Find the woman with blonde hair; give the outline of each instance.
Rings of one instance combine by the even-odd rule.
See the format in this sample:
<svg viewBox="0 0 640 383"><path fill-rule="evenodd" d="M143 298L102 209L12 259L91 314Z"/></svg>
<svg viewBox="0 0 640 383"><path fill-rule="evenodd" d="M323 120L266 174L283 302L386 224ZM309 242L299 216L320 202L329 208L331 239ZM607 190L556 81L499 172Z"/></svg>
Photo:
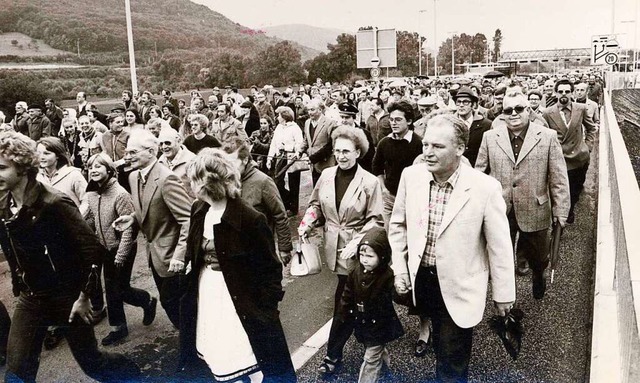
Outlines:
<svg viewBox="0 0 640 383"><path fill-rule="evenodd" d="M281 284L282 267L276 255L273 235L265 217L241 199L240 174L222 150L205 148L193 159L187 169L193 191L197 198L192 207L190 227L187 243L186 263L191 263L192 269L187 276L187 289L181 304L180 336L181 340L181 368L185 369L199 357L205 361L218 381L240 381L247 378L254 382L264 381L295 382L296 378L279 316L278 305L284 294Z"/></svg>

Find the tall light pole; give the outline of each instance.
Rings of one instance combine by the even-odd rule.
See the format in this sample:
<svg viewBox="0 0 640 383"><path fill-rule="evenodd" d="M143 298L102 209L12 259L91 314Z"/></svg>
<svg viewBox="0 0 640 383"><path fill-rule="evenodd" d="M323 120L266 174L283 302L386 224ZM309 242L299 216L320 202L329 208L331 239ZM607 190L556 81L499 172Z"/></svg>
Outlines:
<svg viewBox="0 0 640 383"><path fill-rule="evenodd" d="M454 42L455 34L459 32L457 31L449 31L448 34L451 34L451 51L452 49L451 56L451 74L454 75L455 75L455 55Z"/></svg>
<svg viewBox="0 0 640 383"><path fill-rule="evenodd" d="M127 30L130 68L131 75L132 91L134 95L138 92L137 85L137 80L135 62L134 44L133 39L132 26L131 17L130 0L125 0Z"/></svg>
<svg viewBox="0 0 640 383"><path fill-rule="evenodd" d="M451 57L451 64L452 76L455 75L455 58L454 39L456 31L454 31L450 32L451 34L451 50L452 48Z"/></svg>
<svg viewBox="0 0 640 383"><path fill-rule="evenodd" d="M434 17L434 34L433 38L434 42L434 73L434 77L436 77L437 79L438 74L437 55L438 57L437 36L437 27L436 23L437 17L437 6L436 1L438 0L434 0L434 13L433 11Z"/></svg>
<svg viewBox="0 0 640 383"><path fill-rule="evenodd" d="M422 75L422 49L423 49L420 31L420 25L421 17L422 13L426 12L426 10L420 10L418 14L418 39L419 57L418 55L419 63L419 75ZM427 55L426 72L428 76L428 53Z"/></svg>
<svg viewBox="0 0 640 383"><path fill-rule="evenodd" d="M635 32L634 34L633 45L634 52L633 57L631 57L629 46L632 46L630 34L631 33L627 34L627 56L625 72L628 72L629 70L628 66L629 62L629 58L632 58L633 63L633 70L635 70L635 60L636 52L635 54L636 46L636 42L637 42ZM636 24L636 20L634 19L630 20L620 21L621 24L632 24L630 23ZM635 24L634 27L634 33L635 31L636 31ZM637 3L636 6L637 8Z"/></svg>

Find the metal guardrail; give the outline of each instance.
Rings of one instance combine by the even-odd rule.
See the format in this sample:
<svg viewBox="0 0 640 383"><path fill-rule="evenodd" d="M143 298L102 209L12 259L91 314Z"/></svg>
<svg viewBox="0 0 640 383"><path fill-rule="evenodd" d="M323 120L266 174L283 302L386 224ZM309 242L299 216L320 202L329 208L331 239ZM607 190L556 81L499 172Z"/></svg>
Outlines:
<svg viewBox="0 0 640 383"><path fill-rule="evenodd" d="M640 330L638 318L640 318L640 231L640 191L619 126L616 120L611 101L610 91L617 83L616 73L610 73L607 79L609 89L605 94L604 117L600 129L599 158L598 236L596 263L596 277L595 281L591 363L590 382L640 382Z"/></svg>

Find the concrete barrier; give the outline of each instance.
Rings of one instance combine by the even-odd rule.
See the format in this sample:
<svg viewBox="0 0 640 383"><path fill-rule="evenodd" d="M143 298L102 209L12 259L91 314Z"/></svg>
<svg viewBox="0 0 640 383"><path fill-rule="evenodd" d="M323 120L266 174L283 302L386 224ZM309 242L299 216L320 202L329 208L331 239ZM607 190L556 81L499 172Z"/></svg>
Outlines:
<svg viewBox="0 0 640 383"><path fill-rule="evenodd" d="M590 378L590 382L640 382L640 329L638 321L640 314L640 231L640 190L611 103L610 92L605 92L604 118L601 119L599 165L598 228L595 284Z"/></svg>

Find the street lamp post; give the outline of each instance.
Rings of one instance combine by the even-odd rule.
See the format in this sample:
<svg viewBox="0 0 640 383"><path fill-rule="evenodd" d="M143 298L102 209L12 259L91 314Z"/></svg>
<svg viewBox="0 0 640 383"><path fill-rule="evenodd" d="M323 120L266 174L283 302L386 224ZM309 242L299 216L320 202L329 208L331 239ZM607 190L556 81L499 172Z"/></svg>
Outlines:
<svg viewBox="0 0 640 383"><path fill-rule="evenodd" d="M434 73L434 77L436 77L437 79L438 74L437 55L438 57L437 36L437 28L436 24L437 16L436 17L437 11L437 7L436 0L434 0L434 34L433 38L434 42Z"/></svg>
<svg viewBox="0 0 640 383"><path fill-rule="evenodd" d="M457 31L451 31L447 33L450 33L451 35L451 51L452 49L451 56L451 72L452 76L455 75L455 54L454 43L455 33L456 35Z"/></svg>
<svg viewBox="0 0 640 383"><path fill-rule="evenodd" d="M418 55L419 63L419 75L422 75L422 47L423 49L420 31L420 23L421 17L420 17L422 13L426 12L426 10L420 10L418 16L418 39L419 57ZM428 56L427 54L426 70L427 76L428 74Z"/></svg>
<svg viewBox="0 0 640 383"><path fill-rule="evenodd" d="M452 49L452 76L455 75L455 54L454 43L454 39L455 35L453 33L452 35L451 41Z"/></svg>
<svg viewBox="0 0 640 383"><path fill-rule="evenodd" d="M628 72L629 70L628 66L629 62L629 58L631 58L633 63L632 66L633 70L631 71L635 71L636 44L637 40L636 39L636 33L635 33L634 34L633 45L633 57L631 57L630 50L631 49L627 48L627 56L625 72ZM621 24L631 24L633 23L635 27L635 26L636 22L635 18L634 20L630 20L620 21ZM627 43L629 47L631 44L631 39L628 34ZM634 28L634 33L635 31L637 29ZM637 8L637 3L636 6Z"/></svg>
<svg viewBox="0 0 640 383"><path fill-rule="evenodd" d="M137 79L135 63L134 45L133 38L131 17L130 0L125 0L126 14L127 31L128 41L130 68L131 75L132 91L134 95L138 92L137 85Z"/></svg>

